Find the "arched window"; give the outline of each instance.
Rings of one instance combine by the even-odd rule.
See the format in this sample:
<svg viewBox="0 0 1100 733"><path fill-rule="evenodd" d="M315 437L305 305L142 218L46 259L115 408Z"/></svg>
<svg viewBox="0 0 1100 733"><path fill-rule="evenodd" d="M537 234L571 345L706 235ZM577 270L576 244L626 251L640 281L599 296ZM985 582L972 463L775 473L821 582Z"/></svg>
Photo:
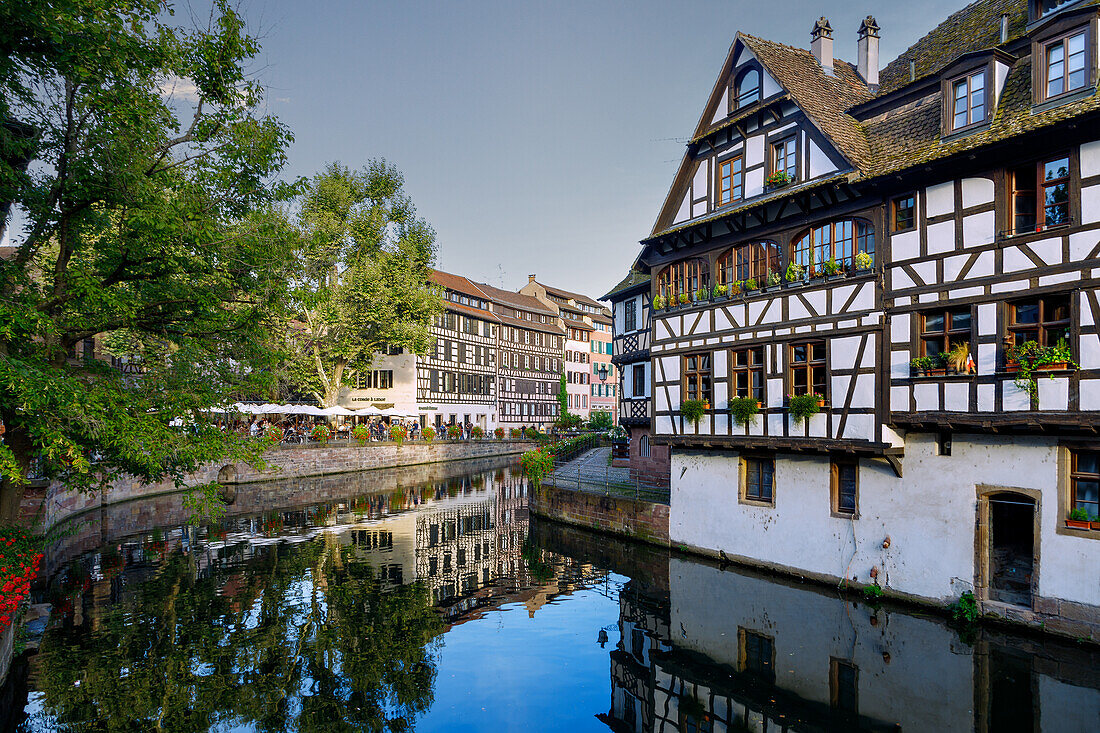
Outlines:
<svg viewBox="0 0 1100 733"><path fill-rule="evenodd" d="M646 458L651 457L651 450L649 436L644 434L640 437L639 444L639 457Z"/></svg>
<svg viewBox="0 0 1100 733"><path fill-rule="evenodd" d="M810 276L826 273L825 264L834 259L843 270L852 270L855 256L860 253L865 253L873 258L875 250L874 231L872 226L865 221L854 219L846 219L828 223L810 230L792 243L791 261L802 266Z"/></svg>
<svg viewBox="0 0 1100 733"><path fill-rule="evenodd" d="M690 299L694 299L694 293L701 288L709 288L709 271L706 261L699 259L690 259L672 264L663 270L658 278L658 293L669 305L678 302L681 293L686 293Z"/></svg>
<svg viewBox="0 0 1100 733"><path fill-rule="evenodd" d="M750 68L742 72L738 77L735 86L735 109L744 107L760 100L760 71L754 68Z"/></svg>
<svg viewBox="0 0 1100 733"><path fill-rule="evenodd" d="M760 284L764 282L769 272L779 273L781 268L781 254L779 245L773 242L756 242L736 246L721 256L716 263L716 284L729 286L733 283L754 279Z"/></svg>

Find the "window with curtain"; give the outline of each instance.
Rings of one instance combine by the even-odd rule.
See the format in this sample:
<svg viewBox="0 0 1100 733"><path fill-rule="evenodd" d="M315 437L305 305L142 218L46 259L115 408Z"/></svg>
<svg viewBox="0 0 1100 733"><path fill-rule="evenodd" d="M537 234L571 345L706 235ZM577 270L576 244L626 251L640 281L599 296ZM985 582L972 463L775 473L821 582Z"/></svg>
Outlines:
<svg viewBox="0 0 1100 733"><path fill-rule="evenodd" d="M833 259L845 269L852 269L856 253L866 253L873 258L875 252L874 229L868 222L856 219L844 219L819 226L808 231L792 243L791 260L802 266L810 276L823 274L825 263Z"/></svg>
<svg viewBox="0 0 1100 733"><path fill-rule="evenodd" d="M778 244L771 242L757 242L736 246L722 255L716 263L716 283L728 286L736 282L741 282L751 279L756 279L758 283L763 283L768 272L779 272L781 268L781 252Z"/></svg>
<svg viewBox="0 0 1100 733"><path fill-rule="evenodd" d="M658 294L669 303L675 303L681 293L687 293L690 298L700 288L709 288L709 271L706 261L699 259L691 259L672 264L665 268L658 277Z"/></svg>

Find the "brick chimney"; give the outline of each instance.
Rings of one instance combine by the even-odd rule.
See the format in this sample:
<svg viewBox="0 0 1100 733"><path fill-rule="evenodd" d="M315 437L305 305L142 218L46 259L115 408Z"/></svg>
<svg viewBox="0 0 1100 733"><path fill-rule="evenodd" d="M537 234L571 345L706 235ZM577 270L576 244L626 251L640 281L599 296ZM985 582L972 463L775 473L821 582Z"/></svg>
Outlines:
<svg viewBox="0 0 1100 733"><path fill-rule="evenodd" d="M879 84L879 27L874 17L869 15L862 21L858 31L857 54L857 68L860 75L872 91L877 91Z"/></svg>
<svg viewBox="0 0 1100 733"><path fill-rule="evenodd" d="M811 38L811 51L827 75L834 76L833 61L833 46L832 29L826 17L821 17L813 26Z"/></svg>
<svg viewBox="0 0 1100 733"><path fill-rule="evenodd" d="M529 274L529 283L532 283L536 281L536 275L534 274Z"/></svg>

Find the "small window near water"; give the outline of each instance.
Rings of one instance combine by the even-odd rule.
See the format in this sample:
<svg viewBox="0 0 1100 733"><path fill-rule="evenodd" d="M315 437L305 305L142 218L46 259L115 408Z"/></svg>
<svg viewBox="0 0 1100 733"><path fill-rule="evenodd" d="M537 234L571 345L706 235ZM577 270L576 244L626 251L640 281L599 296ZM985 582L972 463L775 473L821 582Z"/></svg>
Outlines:
<svg viewBox="0 0 1100 733"><path fill-rule="evenodd" d="M775 465L773 456L744 456L742 460L743 488L742 493L743 500L748 502L774 504L774 471Z"/></svg>
<svg viewBox="0 0 1100 733"><path fill-rule="evenodd" d="M1100 521L1100 451L1079 450L1071 452L1071 485L1070 489L1071 511L1080 509L1084 512L1094 521Z"/></svg>
<svg viewBox="0 0 1100 733"><path fill-rule="evenodd" d="M835 513L853 517L858 515L857 493L858 479L858 462L854 460L834 460L832 464L832 490Z"/></svg>

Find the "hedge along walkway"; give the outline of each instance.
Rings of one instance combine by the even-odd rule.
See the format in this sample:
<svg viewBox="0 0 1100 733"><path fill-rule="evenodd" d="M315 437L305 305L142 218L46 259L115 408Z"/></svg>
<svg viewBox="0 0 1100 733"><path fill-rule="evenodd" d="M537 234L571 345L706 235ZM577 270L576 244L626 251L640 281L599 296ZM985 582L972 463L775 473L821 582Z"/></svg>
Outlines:
<svg viewBox="0 0 1100 733"><path fill-rule="evenodd" d="M555 467L555 471L542 479L542 484L557 488L640 499L657 503L668 504L668 488L651 486L631 480L629 468L610 466L611 447L602 447L588 450L573 460Z"/></svg>

